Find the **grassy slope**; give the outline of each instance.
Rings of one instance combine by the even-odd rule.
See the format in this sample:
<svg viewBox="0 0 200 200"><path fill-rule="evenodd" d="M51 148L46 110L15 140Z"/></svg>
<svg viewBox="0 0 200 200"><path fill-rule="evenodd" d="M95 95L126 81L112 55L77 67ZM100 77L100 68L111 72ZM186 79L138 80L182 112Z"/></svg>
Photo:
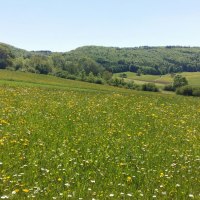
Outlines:
<svg viewBox="0 0 200 200"><path fill-rule="evenodd" d="M185 200L190 198L199 199L199 186L198 182L199 172L199 162L200 102L198 98L140 92L105 86L91 84L75 81L71 81L41 75L0 71L1 84L0 89L0 171L0 197L7 197L18 200L30 198L41 199L139 199L181 199Z"/></svg>
<svg viewBox="0 0 200 200"><path fill-rule="evenodd" d="M59 78L54 76L37 74L21 72L18 71L0 70L0 84L19 85L37 86L50 87L50 88L54 87L71 90L80 90L109 91L114 91L129 92L129 90L122 89L120 88L102 85L93 84L85 82L71 80Z"/></svg>

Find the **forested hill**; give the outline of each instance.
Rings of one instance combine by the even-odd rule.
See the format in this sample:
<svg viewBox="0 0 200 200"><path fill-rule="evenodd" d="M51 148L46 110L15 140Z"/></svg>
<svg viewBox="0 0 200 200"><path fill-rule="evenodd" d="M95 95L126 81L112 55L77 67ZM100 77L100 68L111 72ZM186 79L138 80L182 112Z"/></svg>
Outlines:
<svg viewBox="0 0 200 200"><path fill-rule="evenodd" d="M129 48L115 48L89 46L87 47L83 47L79 48L71 52L78 56L80 55L91 58L108 70L114 72L118 72L131 71L136 72L139 68L143 71L148 74L165 74L169 72L190 71L200 71L200 48L178 47L171 46L163 47L151 47Z"/></svg>
<svg viewBox="0 0 200 200"><path fill-rule="evenodd" d="M101 75L107 71L112 73L130 71L135 72L139 71L145 74L159 74L174 73L184 71L200 71L200 47L185 47L175 46L157 47L153 47L125 48L110 47L90 46L81 47L69 52L61 53L57 53L49 51L28 51L16 48L6 44L0 43L0 69L8 69L26 71L47 74L49 73L60 76L65 76L70 75L77 76L83 72L87 75L91 72L95 75Z"/></svg>

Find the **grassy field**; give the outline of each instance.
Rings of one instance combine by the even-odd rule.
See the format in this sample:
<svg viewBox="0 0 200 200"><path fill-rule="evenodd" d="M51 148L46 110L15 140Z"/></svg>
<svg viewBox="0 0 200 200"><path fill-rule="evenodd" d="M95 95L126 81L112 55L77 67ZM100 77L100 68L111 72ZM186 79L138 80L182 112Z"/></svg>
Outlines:
<svg viewBox="0 0 200 200"><path fill-rule="evenodd" d="M96 92L101 91L101 92L106 91L113 91L128 92L130 91L119 88L115 87L116 88L106 86L104 85L91 84L91 83L77 81L59 78L54 76L38 74L21 72L20 71L16 71L0 70L0 84L2 85L4 84L13 86L18 85L24 86L24 85L32 87L34 86L52 88L56 88L68 90L75 90L88 91L88 90Z"/></svg>
<svg viewBox="0 0 200 200"><path fill-rule="evenodd" d="M54 77L31 74L0 71L0 185L0 195L1 199L64 199L88 200L109 199L175 199L179 200L200 199L200 184L199 180L200 174L200 148L199 144L200 140L199 134L200 130L200 103L199 98L186 97L171 95L140 92L106 86L97 85L55 78Z"/></svg>
<svg viewBox="0 0 200 200"><path fill-rule="evenodd" d="M163 85L169 84L173 82L173 77L172 79L171 75L161 75L163 76L155 75L145 75L137 76L136 73L128 72L124 73L127 74L127 78L124 80L130 81L132 80L136 82L134 83L141 84L148 82L153 82L157 84L155 85L161 86L165 86ZM184 73L179 73L187 79L190 85L196 86L200 86L200 72L182 72ZM120 77L118 76L122 73L118 73L114 74L114 77Z"/></svg>

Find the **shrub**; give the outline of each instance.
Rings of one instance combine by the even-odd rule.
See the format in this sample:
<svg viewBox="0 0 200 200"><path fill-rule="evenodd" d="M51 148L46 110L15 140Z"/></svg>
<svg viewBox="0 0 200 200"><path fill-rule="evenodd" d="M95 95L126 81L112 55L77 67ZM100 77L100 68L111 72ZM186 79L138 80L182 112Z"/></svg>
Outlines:
<svg viewBox="0 0 200 200"><path fill-rule="evenodd" d="M176 90L177 95L178 94L188 96L192 96L193 94L193 88L190 86L184 86L179 88Z"/></svg>
<svg viewBox="0 0 200 200"><path fill-rule="evenodd" d="M134 82L129 82L127 83L126 84L126 88L131 89L135 89L135 87Z"/></svg>
<svg viewBox="0 0 200 200"><path fill-rule="evenodd" d="M200 97L200 88L193 88L193 96L197 96Z"/></svg>
<svg viewBox="0 0 200 200"><path fill-rule="evenodd" d="M144 91L158 92L159 90L155 84L153 83L145 83L147 84L143 84L141 89Z"/></svg>
<svg viewBox="0 0 200 200"><path fill-rule="evenodd" d="M103 84L103 79L101 78L96 78L94 82L97 84Z"/></svg>
<svg viewBox="0 0 200 200"><path fill-rule="evenodd" d="M200 96L200 88L196 87L188 86L184 86L179 88L176 90L176 92L177 94L187 96Z"/></svg>
<svg viewBox="0 0 200 200"><path fill-rule="evenodd" d="M173 87L176 88L177 88L188 85L188 82L186 78L181 75L176 75L174 78Z"/></svg>
<svg viewBox="0 0 200 200"><path fill-rule="evenodd" d="M78 78L74 75L69 74L67 77L67 79L74 80L76 80Z"/></svg>
<svg viewBox="0 0 200 200"><path fill-rule="evenodd" d="M64 71L59 71L55 73L55 76L62 78L67 78L68 76L68 72Z"/></svg>
<svg viewBox="0 0 200 200"><path fill-rule="evenodd" d="M121 78L127 78L127 74L123 73L118 76Z"/></svg>
<svg viewBox="0 0 200 200"><path fill-rule="evenodd" d="M167 91L175 91L175 87L174 89L173 85L165 85L164 90Z"/></svg>

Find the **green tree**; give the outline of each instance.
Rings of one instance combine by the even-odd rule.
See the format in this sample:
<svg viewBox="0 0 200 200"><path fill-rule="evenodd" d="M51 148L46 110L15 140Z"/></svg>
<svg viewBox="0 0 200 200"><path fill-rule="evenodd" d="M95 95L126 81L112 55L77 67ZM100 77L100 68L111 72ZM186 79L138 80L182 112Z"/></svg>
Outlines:
<svg viewBox="0 0 200 200"><path fill-rule="evenodd" d="M12 58L14 57L9 49L9 48L6 47L2 45L0 45L0 69L4 69L8 67L12 66L13 62L12 63Z"/></svg>
<svg viewBox="0 0 200 200"><path fill-rule="evenodd" d="M93 73L94 72L90 72L88 76L88 80L87 78L88 82L94 83L95 81L95 77Z"/></svg>
<svg viewBox="0 0 200 200"><path fill-rule="evenodd" d="M174 77L173 86L175 89L183 86L188 85L188 82L186 78L179 74Z"/></svg>
<svg viewBox="0 0 200 200"><path fill-rule="evenodd" d="M104 80L109 81L112 77L112 73L108 71L104 71L102 77Z"/></svg>
<svg viewBox="0 0 200 200"><path fill-rule="evenodd" d="M39 73L43 74L47 74L51 72L52 72L52 65L53 65L50 59L48 59L48 57L36 55L37 56L32 56L30 59L30 63L29 61L30 66L36 69Z"/></svg>
<svg viewBox="0 0 200 200"><path fill-rule="evenodd" d="M141 69L138 69L136 74L137 76L141 76L142 72Z"/></svg>
<svg viewBox="0 0 200 200"><path fill-rule="evenodd" d="M80 77L82 81L85 81L86 79L86 74L85 70L82 70L80 73Z"/></svg>

